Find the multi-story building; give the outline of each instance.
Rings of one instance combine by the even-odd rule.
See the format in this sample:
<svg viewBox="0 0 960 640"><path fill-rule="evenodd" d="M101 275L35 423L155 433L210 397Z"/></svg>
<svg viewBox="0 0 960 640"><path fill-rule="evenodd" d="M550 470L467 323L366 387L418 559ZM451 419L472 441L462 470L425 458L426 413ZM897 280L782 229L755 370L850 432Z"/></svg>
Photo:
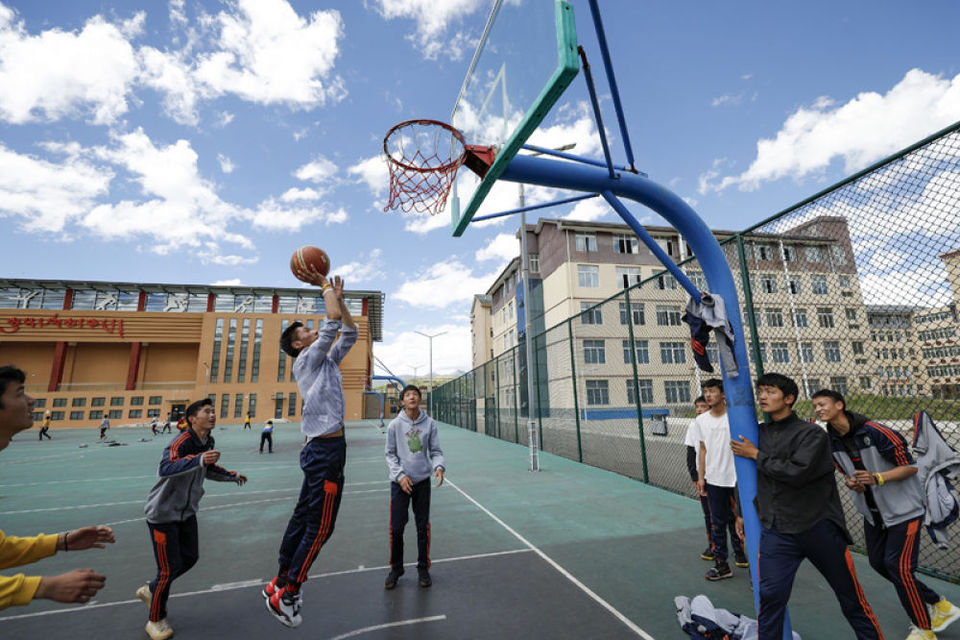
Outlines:
<svg viewBox="0 0 960 640"><path fill-rule="evenodd" d="M633 369L635 365L640 399L644 405L683 405L695 398L700 374L689 350L689 329L681 319L688 296L627 225L542 219L526 229L531 255L531 306L536 324L547 329L574 317L571 330L580 404L620 407L634 405ZM869 330L845 219L822 215L779 234L752 233L745 236L744 248L758 338L757 350L749 349L751 359L759 357L765 370L782 372L799 380L807 396L823 385L849 392L873 389L867 345ZM498 355L517 346L523 305L518 297L519 259L512 260L489 288L492 339L484 348ZM707 289L706 280L695 260L684 262L692 253L673 227L649 226L644 228L702 291ZM741 284L740 256L735 242L723 245L737 282ZM735 232L714 231L721 244ZM568 394L551 388L548 395L556 401ZM710 345L711 362L718 363L716 348ZM628 326L633 328L633 349L631 354ZM479 332L489 332L474 325L475 341Z"/></svg>
<svg viewBox="0 0 960 640"><path fill-rule="evenodd" d="M27 390L36 400L37 419L49 409L54 426L89 426L108 416L113 421L138 423L184 410L188 403L206 395L214 400L220 420L240 420L250 411L255 420L278 418L300 419L301 401L292 372L293 361L279 349L279 334L295 319L317 328L324 322L324 304L318 289L245 287L1 279L0 284L0 363L17 365L28 374ZM373 291L345 291L344 298L359 327L358 342L341 364L346 402L346 419L363 418L363 394L372 369L372 342L382 340L383 293Z"/></svg>
<svg viewBox="0 0 960 640"><path fill-rule="evenodd" d="M471 307L472 347L471 351L472 357L472 368L476 368L488 360L492 359L494 354L491 346L492 332L490 308L491 302L490 296L484 295L475 295Z"/></svg>

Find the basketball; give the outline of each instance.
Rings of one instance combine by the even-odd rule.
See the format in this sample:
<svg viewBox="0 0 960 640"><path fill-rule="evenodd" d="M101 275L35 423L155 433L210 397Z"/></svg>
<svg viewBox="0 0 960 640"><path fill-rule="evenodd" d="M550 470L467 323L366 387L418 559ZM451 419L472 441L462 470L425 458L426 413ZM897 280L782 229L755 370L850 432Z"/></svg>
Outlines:
<svg viewBox="0 0 960 640"><path fill-rule="evenodd" d="M311 265L318 271L325 276L328 274L330 267L330 261L328 255L321 249L310 245L299 248L295 251L291 258L290 263L291 270L295 276L302 280L298 275L298 271L305 270Z"/></svg>

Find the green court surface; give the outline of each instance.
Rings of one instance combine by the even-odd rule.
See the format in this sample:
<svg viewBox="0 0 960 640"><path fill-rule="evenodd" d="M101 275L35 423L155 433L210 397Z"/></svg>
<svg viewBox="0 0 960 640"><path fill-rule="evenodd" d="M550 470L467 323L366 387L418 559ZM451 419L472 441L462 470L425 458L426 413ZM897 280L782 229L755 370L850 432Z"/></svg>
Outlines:
<svg viewBox="0 0 960 640"><path fill-rule="evenodd" d="M249 476L246 487L208 481L199 516L200 561L173 585L168 611L177 638L260 638L289 633L311 638L682 638L673 607L673 596L707 594L718 607L751 613L752 599L746 570L736 569L734 579L709 584L702 577L709 565L698 557L706 542L699 505L693 500L617 475L543 453L541 473L528 473L526 448L441 424L440 439L447 461L448 483L433 492L431 518L433 588L420 589L410 569L393 592L382 589L388 560L389 491L381 430L375 421L353 422L347 428L348 458L344 496L334 535L320 553L304 590L304 624L294 632L282 628L264 609L259 585L274 576L278 544L300 487L298 457L303 439L297 423L281 423L274 431L274 454L258 454L259 430L229 424L214 431L223 466ZM147 609L133 594L156 570L142 510L167 435L153 437L147 428L113 428L109 436L123 446L97 444L98 429L52 431L54 440L38 442L36 429L20 434L0 456L0 527L9 535L29 535L103 523L112 525L118 542L107 549L61 554L27 567L27 574L56 574L76 568L93 568L107 575L106 586L88 606L70 606L41 601L0 612L0 638L144 638ZM794 628L807 640L853 638L827 585L809 565L804 565L794 588L790 609ZM867 596L889 638L905 637L908 623L891 585L875 574L862 556L854 557ZM921 576L924 581L953 601L960 601L960 586ZM415 528L411 520L406 532L407 564L415 564ZM938 636L960 639L960 624Z"/></svg>

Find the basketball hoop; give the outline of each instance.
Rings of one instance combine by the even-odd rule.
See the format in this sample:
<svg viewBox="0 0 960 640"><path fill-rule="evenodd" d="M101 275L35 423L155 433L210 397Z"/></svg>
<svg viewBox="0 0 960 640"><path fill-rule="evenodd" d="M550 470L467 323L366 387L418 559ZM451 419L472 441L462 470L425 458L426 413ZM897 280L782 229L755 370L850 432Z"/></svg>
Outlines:
<svg viewBox="0 0 960 640"><path fill-rule="evenodd" d="M458 170L467 158L469 150L460 131L444 122L427 119L416 119L399 123L389 130L384 139L383 149L390 173L390 196L384 211L398 208L408 212L412 210L434 214L443 210Z"/></svg>

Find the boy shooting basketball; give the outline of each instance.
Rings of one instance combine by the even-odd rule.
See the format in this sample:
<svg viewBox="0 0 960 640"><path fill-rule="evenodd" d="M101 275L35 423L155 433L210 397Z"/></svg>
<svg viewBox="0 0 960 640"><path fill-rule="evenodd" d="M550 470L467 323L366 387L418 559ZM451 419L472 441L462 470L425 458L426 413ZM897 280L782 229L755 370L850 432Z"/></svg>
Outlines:
<svg viewBox="0 0 960 640"><path fill-rule="evenodd" d="M326 321L320 331L307 329L299 322L292 323L283 333L280 341L282 350L295 359L293 369L303 401L302 431L308 439L300 453L300 465L304 475L300 495L281 542L277 575L263 590L267 608L284 626L295 627L301 623L301 588L319 551L333 533L342 495L346 449L344 429L345 402L339 365L357 339L357 328L343 300L343 280L337 275L331 284L312 264L296 272L298 278L320 287L326 310ZM334 344L339 332L340 340Z"/></svg>

